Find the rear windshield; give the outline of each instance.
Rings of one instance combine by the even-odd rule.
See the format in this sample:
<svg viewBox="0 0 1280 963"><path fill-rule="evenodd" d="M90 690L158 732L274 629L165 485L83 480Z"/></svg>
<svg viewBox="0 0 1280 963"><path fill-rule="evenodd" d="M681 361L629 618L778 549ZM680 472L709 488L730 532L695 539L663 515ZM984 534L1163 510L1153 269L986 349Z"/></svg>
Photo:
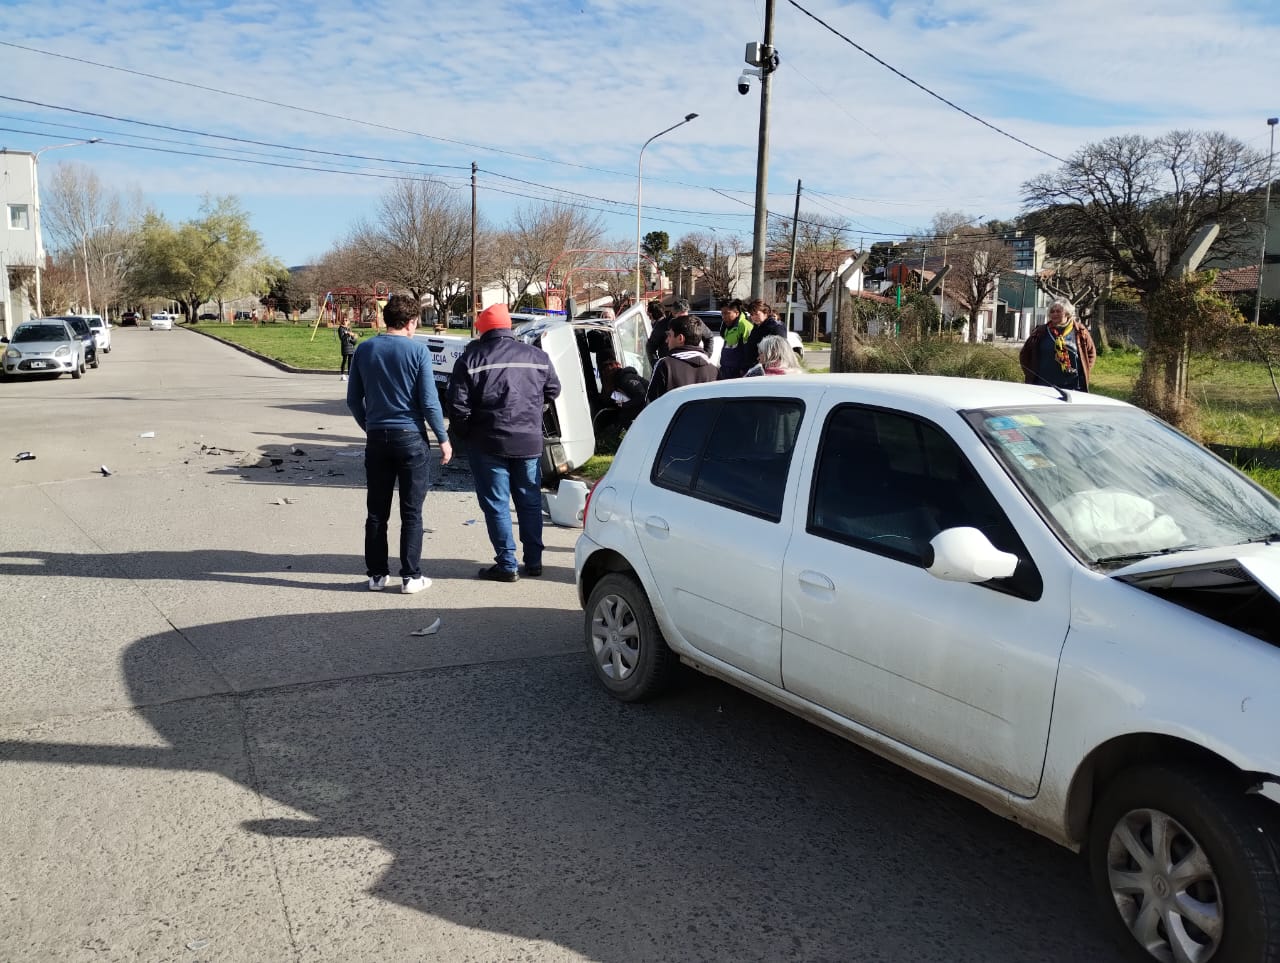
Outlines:
<svg viewBox="0 0 1280 963"><path fill-rule="evenodd" d="M69 337L63 325L47 324L21 326L17 329L12 340L16 343L27 343L57 341L65 341Z"/></svg>

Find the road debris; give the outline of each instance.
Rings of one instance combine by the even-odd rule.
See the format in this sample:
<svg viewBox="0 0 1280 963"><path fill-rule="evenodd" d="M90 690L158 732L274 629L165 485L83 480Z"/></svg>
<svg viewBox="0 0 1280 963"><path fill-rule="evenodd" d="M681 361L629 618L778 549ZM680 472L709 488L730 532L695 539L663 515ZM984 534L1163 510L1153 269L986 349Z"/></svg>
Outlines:
<svg viewBox="0 0 1280 963"><path fill-rule="evenodd" d="M286 505L291 505L295 503L293 499L288 497L279 497L272 504L281 506Z"/></svg>
<svg viewBox="0 0 1280 963"><path fill-rule="evenodd" d="M138 438L156 438L156 431L147 431L139 434Z"/></svg>
<svg viewBox="0 0 1280 963"><path fill-rule="evenodd" d="M35 460L36 456L30 451L21 451L14 456L14 463L18 462L31 460Z"/></svg>
<svg viewBox="0 0 1280 963"><path fill-rule="evenodd" d="M412 631L410 634L413 636L427 636L435 634L439 631L442 623L441 618L437 617L429 625L422 629Z"/></svg>
<svg viewBox="0 0 1280 963"><path fill-rule="evenodd" d="M306 452L299 447L295 446L292 449L291 454L298 456L305 456Z"/></svg>
<svg viewBox="0 0 1280 963"><path fill-rule="evenodd" d="M103 477L110 477L113 473L108 467L104 465L100 465L99 471Z"/></svg>

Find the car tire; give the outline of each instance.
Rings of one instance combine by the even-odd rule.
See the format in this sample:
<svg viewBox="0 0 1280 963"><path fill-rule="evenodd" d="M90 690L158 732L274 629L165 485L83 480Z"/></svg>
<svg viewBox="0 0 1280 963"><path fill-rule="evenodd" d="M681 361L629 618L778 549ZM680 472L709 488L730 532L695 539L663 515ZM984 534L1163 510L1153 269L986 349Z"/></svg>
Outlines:
<svg viewBox="0 0 1280 963"><path fill-rule="evenodd" d="M72 376L74 380L78 380L83 377L85 370L86 369L82 361L79 365L72 369Z"/></svg>
<svg viewBox="0 0 1280 963"><path fill-rule="evenodd" d="M94 369L99 368L100 364L100 360L97 354L95 354L93 360L89 366Z"/></svg>
<svg viewBox="0 0 1280 963"><path fill-rule="evenodd" d="M1087 857L1095 898L1116 938L1127 945L1134 960L1173 959L1280 960L1280 861L1277 857L1276 818L1263 801L1247 795L1219 775L1192 768L1152 765L1124 772L1105 788L1091 819ZM1186 909L1194 902L1209 908L1194 923ZM1170 940L1178 940L1190 953L1175 956ZM1141 849L1141 860L1135 858L1134 849Z"/></svg>
<svg viewBox="0 0 1280 963"><path fill-rule="evenodd" d="M603 577L592 591L585 610L584 631L586 648L595 676L612 695L624 702L642 701L657 696L670 685L677 667L676 657L663 638L644 590L634 577L619 573L612 573Z"/></svg>

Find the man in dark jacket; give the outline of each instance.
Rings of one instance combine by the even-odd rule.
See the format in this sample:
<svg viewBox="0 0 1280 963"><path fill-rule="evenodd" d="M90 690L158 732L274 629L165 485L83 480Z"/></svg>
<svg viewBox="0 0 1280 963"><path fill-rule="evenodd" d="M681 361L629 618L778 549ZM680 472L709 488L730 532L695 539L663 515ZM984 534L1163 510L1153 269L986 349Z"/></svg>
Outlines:
<svg viewBox="0 0 1280 963"><path fill-rule="evenodd" d="M475 321L480 337L468 345L454 367L448 392L452 412L451 429L466 442L477 495L495 553L495 564L479 571L478 578L499 582L516 582L520 576L512 532L510 504L514 500L524 561L523 574L536 577L542 574L541 456L543 448L543 408L560 394L561 387L548 355L536 347L514 339L507 305L500 303L481 312Z"/></svg>
<svg viewBox="0 0 1280 963"><path fill-rule="evenodd" d="M671 319L667 333L667 355L659 360L654 370L646 400L650 403L669 391L683 386L716 381L718 377L718 370L698 342L699 329L704 328L697 319L686 316L676 316Z"/></svg>
<svg viewBox="0 0 1280 963"><path fill-rule="evenodd" d="M755 299L747 305L748 319L753 327L747 340L743 358L744 370L758 364L760 343L769 335L777 335L787 339L787 331L783 324L779 321L769 305L762 299Z"/></svg>
<svg viewBox="0 0 1280 963"><path fill-rule="evenodd" d="M366 432L367 514L364 543L369 590L382 591L389 575L388 524L393 492L399 487L401 591L406 594L420 592L431 584L420 568L423 533L422 508L430 481L426 429L429 425L440 443L442 465L451 461L452 453L433 377L431 355L426 345L414 339L418 317L418 300L403 294L390 297L384 312L386 333L359 343L351 363L346 402L359 427Z"/></svg>
<svg viewBox="0 0 1280 963"><path fill-rule="evenodd" d="M713 335L699 319L690 316L690 302L684 298L678 298L673 303L671 316L653 322L650 335L646 345L651 364L656 364L658 360L669 353L667 337L671 322L678 317L685 318L693 323L694 336L690 340L690 344L700 343L708 358L713 350Z"/></svg>

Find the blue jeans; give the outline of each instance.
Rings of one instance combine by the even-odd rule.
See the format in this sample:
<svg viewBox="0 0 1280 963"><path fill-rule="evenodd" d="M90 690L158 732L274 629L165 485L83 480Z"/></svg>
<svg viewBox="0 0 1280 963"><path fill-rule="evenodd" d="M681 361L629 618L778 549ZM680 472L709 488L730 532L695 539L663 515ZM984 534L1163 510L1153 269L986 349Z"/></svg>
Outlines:
<svg viewBox="0 0 1280 963"><path fill-rule="evenodd" d="M425 436L415 429L370 429L367 433L365 460L367 480L367 517L365 527L365 559L368 577L381 577L389 574L388 545L388 526L393 492L399 487L401 579L419 577L423 534L422 507L430 481L429 462L429 446Z"/></svg>
<svg viewBox="0 0 1280 963"><path fill-rule="evenodd" d="M511 524L511 502L514 501L525 566L541 567L543 556L540 458L511 458L487 454L472 447L468 453L478 499L485 518L489 537L495 551L495 561L501 570L517 571L516 547Z"/></svg>

